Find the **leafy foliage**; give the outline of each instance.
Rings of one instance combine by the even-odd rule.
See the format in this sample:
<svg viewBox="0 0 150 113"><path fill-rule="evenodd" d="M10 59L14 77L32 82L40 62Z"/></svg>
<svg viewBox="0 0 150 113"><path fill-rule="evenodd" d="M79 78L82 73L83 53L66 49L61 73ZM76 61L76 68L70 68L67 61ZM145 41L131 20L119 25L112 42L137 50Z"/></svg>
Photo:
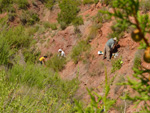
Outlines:
<svg viewBox="0 0 150 113"><path fill-rule="evenodd" d="M109 12L106 12L107 14L111 14L110 15L120 19L120 21L124 22L130 26L132 26L140 32L140 36L139 38L143 39L140 44L141 47L139 48L147 48L148 51L149 46L149 42L147 38L146 39L146 34L150 33L149 28L150 30L150 26L149 15L147 14L140 14L139 10L140 6L140 4L139 0L115 0L113 3L114 12L113 13ZM142 101L146 102L145 103L141 111L138 112L149 112L150 108L150 107L147 103L150 101L149 94L149 77L145 76L148 74L148 75L150 74L150 70L146 68L141 66L142 65L138 65L133 67L135 68L133 69L134 73L133 75L135 78L136 79L132 79L128 78L128 82L127 83L123 83L123 85L129 85L132 89L138 93L138 95L133 96L132 97L130 93L126 93L125 97L122 99L127 99L133 101L131 102L136 102L136 104L138 104ZM133 21L132 19L131 21L131 17L135 20ZM134 38L133 36L132 38ZM148 57L147 59L149 59Z"/></svg>
<svg viewBox="0 0 150 113"><path fill-rule="evenodd" d="M112 73L115 72L115 71L120 69L122 65L123 61L122 63L122 57L120 57L120 58L114 61L112 61L112 67L111 71Z"/></svg>
<svg viewBox="0 0 150 113"><path fill-rule="evenodd" d="M68 0L62 0L59 4L59 6L61 10L61 11L58 15L57 21L59 22L57 23L62 23L62 22L67 25L73 22L74 20L74 18L75 20L79 11L78 4L79 3L75 0L76 1Z"/></svg>

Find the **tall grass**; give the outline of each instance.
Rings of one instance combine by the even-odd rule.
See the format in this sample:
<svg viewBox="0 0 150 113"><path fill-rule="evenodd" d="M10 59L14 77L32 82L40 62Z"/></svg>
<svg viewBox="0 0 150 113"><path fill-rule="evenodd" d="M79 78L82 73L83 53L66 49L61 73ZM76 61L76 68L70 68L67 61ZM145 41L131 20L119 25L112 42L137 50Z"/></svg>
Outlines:
<svg viewBox="0 0 150 113"><path fill-rule="evenodd" d="M7 41L8 43L11 47L11 48L15 48L26 47L29 45L31 38L30 36L26 34L27 33L23 31L26 29L22 26L17 26L19 27L15 27L8 29L10 30L6 30L1 34L3 38L4 37Z"/></svg>
<svg viewBox="0 0 150 113"><path fill-rule="evenodd" d="M0 88L1 92L0 93L1 97L0 100L0 112L20 112L24 113L29 112L48 112L52 113L57 112L57 113L61 112L68 113L74 112L74 109L73 96L77 88L78 81L76 79L69 81L65 81L60 79L57 73L52 73L49 69L44 67L31 64L27 64L26 67L24 67L19 65L15 65L8 73L4 71L0 71Z"/></svg>

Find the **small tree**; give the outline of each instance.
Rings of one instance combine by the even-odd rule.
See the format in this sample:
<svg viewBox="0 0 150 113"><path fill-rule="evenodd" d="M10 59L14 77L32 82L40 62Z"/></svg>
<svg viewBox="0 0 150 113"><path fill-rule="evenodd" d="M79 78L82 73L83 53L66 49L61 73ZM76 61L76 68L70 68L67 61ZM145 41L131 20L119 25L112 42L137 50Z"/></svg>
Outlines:
<svg viewBox="0 0 150 113"><path fill-rule="evenodd" d="M145 61L145 62L150 63L150 47L148 39L145 35L150 33L150 22L148 14L140 14L139 7L140 7L140 3L139 0L115 0L112 5L114 11L113 12L113 13L107 11L104 13L106 13L114 17L116 17L116 19L119 19L118 24L120 24L121 27L124 27L124 25L128 24L128 25L133 27L134 29L131 34L132 39L136 42L140 42L140 48L145 49L145 52L143 57ZM138 66L135 67L137 68L133 68L134 72L133 76L137 79L135 80L128 78L128 82L127 83L123 83L123 85L127 85L131 86L132 89L138 93L139 94L133 97L130 93L126 94L124 98L122 99L127 99L137 103L137 104L141 102L142 101L144 101L144 105L142 110L140 111L145 112L150 112L150 107L148 103L149 101L150 103L149 88L150 90L149 80L149 76L145 76L150 74L150 70L140 65ZM120 23L124 22L127 24L122 24ZM134 18L134 22L133 20Z"/></svg>

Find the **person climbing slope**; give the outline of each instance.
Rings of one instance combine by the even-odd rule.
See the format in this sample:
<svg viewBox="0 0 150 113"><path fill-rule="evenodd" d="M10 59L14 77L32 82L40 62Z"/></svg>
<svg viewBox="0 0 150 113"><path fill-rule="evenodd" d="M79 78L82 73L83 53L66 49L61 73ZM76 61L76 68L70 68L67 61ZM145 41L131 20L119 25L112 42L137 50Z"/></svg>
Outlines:
<svg viewBox="0 0 150 113"><path fill-rule="evenodd" d="M58 52L58 56L61 57L65 57L65 52L61 49L59 49Z"/></svg>
<svg viewBox="0 0 150 113"><path fill-rule="evenodd" d="M47 57L48 56L43 56L39 58L40 63L41 65L44 64L45 66L45 60Z"/></svg>
<svg viewBox="0 0 150 113"><path fill-rule="evenodd" d="M109 39L105 45L103 57L104 60L105 58L105 56L107 56L107 60L108 62L111 58L112 51L115 47L117 40L116 36L115 38L113 38Z"/></svg>

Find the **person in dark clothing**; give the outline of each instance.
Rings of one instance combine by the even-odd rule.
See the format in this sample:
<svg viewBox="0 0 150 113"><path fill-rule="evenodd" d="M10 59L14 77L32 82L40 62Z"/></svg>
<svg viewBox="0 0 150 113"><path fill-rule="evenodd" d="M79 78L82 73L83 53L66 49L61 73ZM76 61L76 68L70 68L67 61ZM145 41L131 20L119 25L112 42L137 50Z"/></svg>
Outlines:
<svg viewBox="0 0 150 113"><path fill-rule="evenodd" d="M116 45L117 38L116 37L114 38L109 39L105 45L103 57L104 60L106 55L107 58L107 61L109 61L111 57L111 53L114 48L115 48L115 43Z"/></svg>

